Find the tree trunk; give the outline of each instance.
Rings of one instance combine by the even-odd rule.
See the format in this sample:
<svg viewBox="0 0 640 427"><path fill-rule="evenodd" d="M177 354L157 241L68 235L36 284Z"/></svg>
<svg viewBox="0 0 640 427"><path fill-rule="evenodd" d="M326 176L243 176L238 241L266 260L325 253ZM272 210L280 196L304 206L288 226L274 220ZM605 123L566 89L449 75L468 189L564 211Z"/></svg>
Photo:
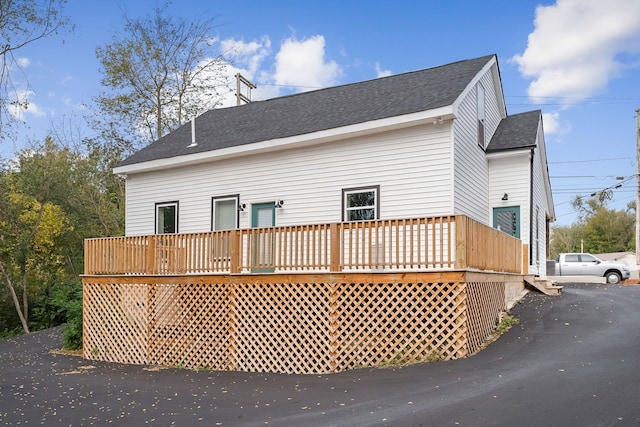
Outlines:
<svg viewBox="0 0 640 427"><path fill-rule="evenodd" d="M25 318L21 309L19 300L18 300L16 292L11 280L6 271L2 262L0 260L0 269L5 280L7 286L11 294L14 305L23 327L23 329L26 334L30 333L27 322Z"/></svg>
<svg viewBox="0 0 640 427"><path fill-rule="evenodd" d="M22 266L22 279L21 277L22 286L23 302L22 300L23 306L23 315L24 321L28 324L29 311L28 309L27 286L27 281L26 266Z"/></svg>

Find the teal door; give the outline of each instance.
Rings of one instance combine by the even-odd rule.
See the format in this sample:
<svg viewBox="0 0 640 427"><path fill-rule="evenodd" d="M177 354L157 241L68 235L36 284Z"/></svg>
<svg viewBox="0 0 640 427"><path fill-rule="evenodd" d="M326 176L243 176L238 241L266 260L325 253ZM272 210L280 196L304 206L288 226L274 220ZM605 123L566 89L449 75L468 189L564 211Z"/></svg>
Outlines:
<svg viewBox="0 0 640 427"><path fill-rule="evenodd" d="M273 231L264 229L275 226L275 202L268 203L256 204L252 205L252 228L259 228L264 230L256 231L252 236L252 266L251 271L257 273L274 272L274 266L273 261L274 243L275 241Z"/></svg>
<svg viewBox="0 0 640 427"><path fill-rule="evenodd" d="M493 227L517 238L520 238L520 209L518 205L513 207L506 207L494 208L493 213Z"/></svg>

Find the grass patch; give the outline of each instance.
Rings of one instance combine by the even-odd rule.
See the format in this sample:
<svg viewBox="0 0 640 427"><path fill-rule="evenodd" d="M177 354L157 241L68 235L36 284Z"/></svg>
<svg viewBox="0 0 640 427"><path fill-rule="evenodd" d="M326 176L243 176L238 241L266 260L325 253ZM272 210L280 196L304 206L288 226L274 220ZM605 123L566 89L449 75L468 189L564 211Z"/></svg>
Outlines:
<svg viewBox="0 0 640 427"><path fill-rule="evenodd" d="M513 326L519 324L519 319L515 317L509 316L507 315L497 322L496 333L499 336L505 333Z"/></svg>

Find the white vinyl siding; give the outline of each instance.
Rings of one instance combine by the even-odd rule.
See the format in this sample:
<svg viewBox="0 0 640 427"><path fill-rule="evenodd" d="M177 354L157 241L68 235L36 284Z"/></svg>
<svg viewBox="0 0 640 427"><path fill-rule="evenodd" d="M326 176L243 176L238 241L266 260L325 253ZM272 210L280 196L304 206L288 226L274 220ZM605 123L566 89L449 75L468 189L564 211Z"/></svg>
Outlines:
<svg viewBox="0 0 640 427"><path fill-rule="evenodd" d="M538 239L533 244L533 254L539 253L539 261L535 264L535 257L531 261L533 271L529 273L536 273L542 276L546 276L546 255L547 251L546 224L546 220L549 210L548 206L553 201L547 200L544 182L545 178L540 149L536 149L534 160L534 211L539 208L540 213L537 219L537 227L540 231ZM538 134L541 135L541 129L539 129ZM533 236L535 240L536 234L534 232ZM536 226L534 223L534 231ZM540 143L537 145L540 147Z"/></svg>
<svg viewBox="0 0 640 427"><path fill-rule="evenodd" d="M527 149L505 155L491 157L489 161L490 173L490 188L489 195L491 210L495 207L520 206L521 220L521 239L523 243L529 244L531 253L529 273L546 276L546 240L546 218L549 213L549 204L553 202L546 199L544 168L540 149L536 147L534 151L533 166L533 212L531 212L530 196L531 186L530 182L531 174L531 150ZM508 201L501 200L504 193L508 193ZM536 211L540 212L536 218Z"/></svg>
<svg viewBox="0 0 640 427"><path fill-rule="evenodd" d="M476 84L458 104L458 114L454 124L454 213L459 214L465 214L485 224L492 224L492 219L490 213L488 196L489 188L488 163L484 149L478 145L477 126L478 115L477 108L477 92L478 84ZM501 114L493 76L495 65L480 78L479 82L484 88L484 125L486 144L488 144L501 119Z"/></svg>
<svg viewBox="0 0 640 427"><path fill-rule="evenodd" d="M250 227L250 204L285 200L284 208L278 209L277 225L287 225L338 222L342 219L342 189L380 186L380 218L404 218L451 214L451 168L450 127L446 122L440 125L430 124L369 136L258 155L244 156L221 161L153 172L130 174L127 181L127 236L153 233L153 210L158 198L180 200L180 232L197 232L211 229L211 198L217 194L239 194L239 203L248 206L239 216L239 228Z"/></svg>
<svg viewBox="0 0 640 427"><path fill-rule="evenodd" d="M495 208L499 208L515 206L520 206L520 238L524 243L528 243L529 237L529 213L530 171L530 150L523 150L506 156L491 158L489 162L490 191L489 191L490 213ZM508 200L502 200L505 193L508 195Z"/></svg>

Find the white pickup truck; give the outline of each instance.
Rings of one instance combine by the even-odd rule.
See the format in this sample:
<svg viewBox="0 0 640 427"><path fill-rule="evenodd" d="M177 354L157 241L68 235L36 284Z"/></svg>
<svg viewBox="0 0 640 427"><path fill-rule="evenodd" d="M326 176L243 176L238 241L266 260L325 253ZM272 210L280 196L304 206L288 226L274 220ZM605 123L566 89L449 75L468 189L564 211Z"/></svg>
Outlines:
<svg viewBox="0 0 640 427"><path fill-rule="evenodd" d="M592 255L587 253L561 253L556 257L555 271L555 275L562 276L597 276L606 278L607 283L616 284L630 277L630 269L626 263L619 261L603 261Z"/></svg>

